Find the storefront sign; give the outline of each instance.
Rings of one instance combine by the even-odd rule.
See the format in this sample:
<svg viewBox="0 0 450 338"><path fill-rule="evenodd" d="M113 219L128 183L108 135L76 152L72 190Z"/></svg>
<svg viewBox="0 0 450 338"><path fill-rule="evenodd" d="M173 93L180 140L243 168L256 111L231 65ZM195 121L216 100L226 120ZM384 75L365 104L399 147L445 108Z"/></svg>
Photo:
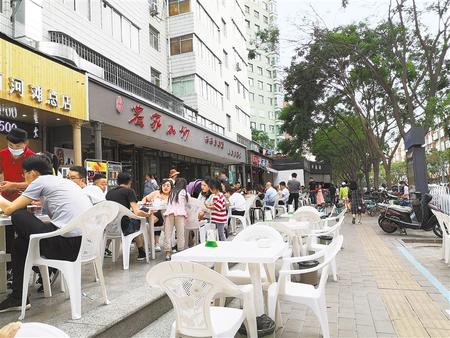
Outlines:
<svg viewBox="0 0 450 338"><path fill-rule="evenodd" d="M195 125L184 119L156 109L125 94L121 95L122 100L123 114L117 114L117 92L105 84L91 80L89 84L89 109L92 120L101 121L105 124L131 132L136 133L141 136L140 145L175 153L227 164L245 162L245 147Z"/></svg>
<svg viewBox="0 0 450 338"><path fill-rule="evenodd" d="M259 167L264 169L268 168L272 168L272 164L270 160L265 159L262 157L257 155L251 154L251 164L256 167Z"/></svg>
<svg viewBox="0 0 450 338"><path fill-rule="evenodd" d="M38 126L18 121L0 119L0 134L7 134L14 128L18 128L26 130L30 139L39 139L40 137L40 130Z"/></svg>
<svg viewBox="0 0 450 338"><path fill-rule="evenodd" d="M54 153L58 159L60 167L61 166L66 165L66 166L70 166L74 164L74 154L73 149L62 148L58 147L54 147Z"/></svg>
<svg viewBox="0 0 450 338"><path fill-rule="evenodd" d="M108 166L106 161L94 161L86 160L85 163L85 167L87 171L87 183L89 184L93 184L93 179L95 174L99 173L105 175L105 177L108 177Z"/></svg>
<svg viewBox="0 0 450 338"><path fill-rule="evenodd" d="M86 99L86 78L85 74L76 71L42 56L22 47L9 42L5 40L0 39L0 99L56 113L62 115L88 121Z"/></svg>

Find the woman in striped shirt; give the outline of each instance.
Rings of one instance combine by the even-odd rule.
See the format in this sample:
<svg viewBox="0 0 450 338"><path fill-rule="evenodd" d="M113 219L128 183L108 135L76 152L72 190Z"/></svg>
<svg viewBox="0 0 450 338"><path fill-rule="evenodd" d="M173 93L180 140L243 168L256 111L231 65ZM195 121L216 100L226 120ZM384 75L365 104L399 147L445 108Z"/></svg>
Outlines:
<svg viewBox="0 0 450 338"><path fill-rule="evenodd" d="M215 224L218 231L220 241L226 241L225 232L225 225L227 222L227 210L225 198L224 194L221 191L221 182L218 180L211 180L209 183L210 190L213 195L212 199L212 203L208 204L205 203L205 206L209 209L211 209L211 223Z"/></svg>

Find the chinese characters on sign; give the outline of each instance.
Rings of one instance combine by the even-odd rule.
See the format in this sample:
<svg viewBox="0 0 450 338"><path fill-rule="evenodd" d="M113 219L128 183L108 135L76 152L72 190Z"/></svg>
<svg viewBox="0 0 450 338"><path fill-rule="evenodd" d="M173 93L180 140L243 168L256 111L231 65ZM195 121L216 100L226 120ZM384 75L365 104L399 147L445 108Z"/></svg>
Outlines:
<svg viewBox="0 0 450 338"><path fill-rule="evenodd" d="M182 125L179 131L181 136L181 140L182 138L185 142L188 138L190 133L190 131L187 127L183 126Z"/></svg>
<svg viewBox="0 0 450 338"><path fill-rule="evenodd" d="M220 149L223 149L224 147L224 141L215 138L207 135L204 138L204 140L205 144L209 144Z"/></svg>
<svg viewBox="0 0 450 338"><path fill-rule="evenodd" d="M144 127L144 117L142 114L143 110L142 106L138 105L137 105L132 108L132 110L134 115L128 122L133 124L142 128Z"/></svg>
<svg viewBox="0 0 450 338"><path fill-rule="evenodd" d="M242 155L243 154L239 151L233 150L229 150L228 152L228 156L230 156L237 159L241 159Z"/></svg>
<svg viewBox="0 0 450 338"><path fill-rule="evenodd" d="M176 133L176 131L173 125L169 125L167 130L166 134L170 136L171 135L175 135Z"/></svg>
<svg viewBox="0 0 450 338"><path fill-rule="evenodd" d="M161 128L162 124L160 120L161 119L161 115L157 113L153 113L151 117L151 129L155 132L159 129Z"/></svg>
<svg viewBox="0 0 450 338"><path fill-rule="evenodd" d="M23 97L24 95L24 81L20 79L9 77L9 95L17 94L18 96ZM41 86L32 84L28 86L31 99L32 100L40 104L44 101L43 94L43 90ZM47 97L45 101L45 104L53 108L58 108L58 92L52 89L48 89L47 93ZM66 95L61 95L62 104L60 108L69 112L72 108L71 103L71 97Z"/></svg>

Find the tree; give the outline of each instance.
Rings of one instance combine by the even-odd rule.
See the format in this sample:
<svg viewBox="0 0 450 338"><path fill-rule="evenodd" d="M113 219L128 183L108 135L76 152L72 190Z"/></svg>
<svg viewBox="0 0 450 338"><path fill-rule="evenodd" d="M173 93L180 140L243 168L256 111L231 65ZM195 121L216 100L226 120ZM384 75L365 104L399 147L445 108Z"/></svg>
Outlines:
<svg viewBox="0 0 450 338"><path fill-rule="evenodd" d="M259 144L260 145L267 148L272 149L274 148L274 142L273 140L269 138L268 134L264 131L253 128L251 130L252 136L252 140Z"/></svg>
<svg viewBox="0 0 450 338"><path fill-rule="evenodd" d="M267 28L257 31L255 35L255 39L251 40L250 43L254 48L249 48L248 53L248 59L252 60L255 59L257 50L263 50L266 54L270 54L276 52L278 48L279 40L279 31L278 27L272 25Z"/></svg>
<svg viewBox="0 0 450 338"><path fill-rule="evenodd" d="M449 160L450 150L444 151L440 151L433 148L427 154L427 168L430 180L434 182L438 182L443 181L444 178L450 179Z"/></svg>

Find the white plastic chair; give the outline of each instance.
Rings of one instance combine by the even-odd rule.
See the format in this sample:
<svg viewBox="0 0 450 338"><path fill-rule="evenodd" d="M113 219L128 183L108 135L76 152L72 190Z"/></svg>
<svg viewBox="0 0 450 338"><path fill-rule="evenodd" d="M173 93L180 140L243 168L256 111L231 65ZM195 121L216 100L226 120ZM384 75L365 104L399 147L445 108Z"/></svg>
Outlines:
<svg viewBox="0 0 450 338"><path fill-rule="evenodd" d="M252 196L247 199L246 198L245 212L243 216L237 215L232 215L231 212L231 208L230 208L228 216L230 220L231 229L232 233L236 233L236 221L239 220L242 225L243 230L244 229L250 224L251 224L250 219L250 209L255 202L257 196Z"/></svg>
<svg viewBox="0 0 450 338"><path fill-rule="evenodd" d="M265 210L268 209L271 211L272 215L272 219L275 219L276 215L276 208L278 204L280 197L278 193L275 195L274 204L273 206L268 205L264 203L263 209Z"/></svg>
<svg viewBox="0 0 450 338"><path fill-rule="evenodd" d="M185 247L188 247L189 234L190 230L194 232L194 243L197 244L201 242L200 235L200 228L204 222L198 220L198 215L203 208L203 204L198 200L194 198L190 198L186 206L187 216L185 224Z"/></svg>
<svg viewBox="0 0 450 338"><path fill-rule="evenodd" d="M240 232L234 237L233 241L257 241L261 239L268 239L271 243L284 242L283 238L278 231L270 227L258 223L248 227ZM251 283L250 273L247 264L244 270L238 269L229 270L228 264L222 264L221 274L233 282L240 285ZM273 281L275 277L275 266L268 266L267 264L261 267L261 278L262 282L267 282L269 273Z"/></svg>
<svg viewBox="0 0 450 338"><path fill-rule="evenodd" d="M171 337L175 338L181 335L193 337L234 337L243 322L244 322L251 337L257 337L256 326L256 315L253 297L253 286L247 285L239 287L220 274L200 264L189 262L165 262L157 265L148 272L146 277L148 282L151 286L160 287L166 292L172 303L175 311L176 319L172 326ZM218 297L229 296L243 299L243 310L240 309L212 306L211 302Z"/></svg>
<svg viewBox="0 0 450 338"><path fill-rule="evenodd" d="M72 315L72 319L77 319L81 318L81 262L93 261L96 268L102 289L104 304L110 303L107 297L102 268L102 259L104 255L104 249L103 234L106 227L117 215L120 207L116 202L106 201L97 204L65 226L65 227L52 232L39 234L34 234L30 236L29 246L24 268L24 273L21 314L19 319L23 320L25 316L25 310L28 291L28 284L29 280L25 277L30 276L33 266L41 266L42 278L47 280L46 285L48 282L48 266L58 269L62 274L66 283L70 298ZM77 259L73 262L61 260L49 259L41 256L39 243L41 239L44 239L63 235L76 229L81 230L82 238L80 249Z"/></svg>
<svg viewBox="0 0 450 338"><path fill-rule="evenodd" d="M47 324L35 322L31 322L29 323L22 323L20 327L15 336L15 338L71 338L66 333L59 329L53 326Z"/></svg>
<svg viewBox="0 0 450 338"><path fill-rule="evenodd" d="M306 221L311 223L311 228L316 228L320 227L321 221L321 219L319 211L315 208L311 206L302 206L295 211L293 215L290 219L290 221Z"/></svg>
<svg viewBox="0 0 450 338"><path fill-rule="evenodd" d="M442 259L443 257L445 263L448 264L450 260L450 235L448 231L449 228L450 230L450 216L443 213L439 211L435 210L432 209L432 211L436 217L437 219L443 235L442 238Z"/></svg>
<svg viewBox="0 0 450 338"><path fill-rule="evenodd" d="M318 238L321 236L330 236L334 238L340 236L340 229L342 224L344 220L344 214L341 218L336 217L338 222L331 226L327 226L319 230L313 230L312 234L308 236L307 243L307 251L312 251L317 252L323 250L328 246L326 244L322 244L318 243ZM333 280L337 282L337 271L336 260L334 259L330 262L331 267L331 271L333 276Z"/></svg>
<svg viewBox="0 0 450 338"><path fill-rule="evenodd" d="M105 240L111 239L113 245L112 249L113 254L112 258L112 262L116 262L119 250L119 246L116 245L116 241L121 238L122 248L123 270L129 270L130 249L133 239L143 234L144 242L144 247L146 255L146 262L149 263L149 249L148 229L146 219L145 217L140 217L134 214L133 212L122 205L119 204L119 212L116 218L110 223L106 229L105 236ZM124 235L121 226L121 221L124 216L134 219L140 220L140 230L128 235ZM150 244L154 247L154 242Z"/></svg>
<svg viewBox="0 0 450 338"><path fill-rule="evenodd" d="M330 338L329 330L325 292L328 275L328 266L335 257L341 248L343 240L343 236L341 235L333 239L332 243L323 250L312 255L306 256L286 258L283 259L283 268L279 273L279 279L277 283L273 283L269 288L268 293L268 310L270 318L275 318L275 314L279 314L279 300L284 301L303 304L311 308L319 320L323 337ZM317 288L312 285L301 283L295 283L291 281L291 275L299 275L315 271L321 271L320 281ZM312 260L323 259L322 263L315 267L301 270L291 269L291 264Z"/></svg>

